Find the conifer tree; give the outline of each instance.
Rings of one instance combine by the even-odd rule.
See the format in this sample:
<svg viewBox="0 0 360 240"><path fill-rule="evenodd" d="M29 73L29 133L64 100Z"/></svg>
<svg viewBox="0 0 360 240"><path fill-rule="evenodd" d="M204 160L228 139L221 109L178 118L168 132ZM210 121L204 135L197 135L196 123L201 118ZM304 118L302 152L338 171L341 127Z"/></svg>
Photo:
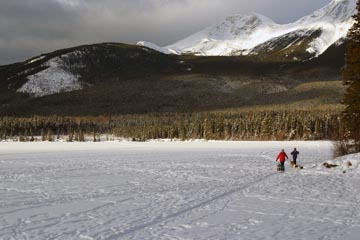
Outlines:
<svg viewBox="0 0 360 240"><path fill-rule="evenodd" d="M358 146L360 143L360 0L357 3L357 13L353 16L355 23L348 33L349 41L347 48L346 61L346 65L343 73L344 83L345 87L347 88L344 96L343 101L345 108L343 115L343 119L351 138L356 140Z"/></svg>

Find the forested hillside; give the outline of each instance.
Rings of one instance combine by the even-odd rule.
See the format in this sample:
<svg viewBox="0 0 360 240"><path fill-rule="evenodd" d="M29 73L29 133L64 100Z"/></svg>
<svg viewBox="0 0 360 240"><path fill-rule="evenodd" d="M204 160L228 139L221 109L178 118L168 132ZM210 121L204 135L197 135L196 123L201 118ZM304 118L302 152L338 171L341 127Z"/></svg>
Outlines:
<svg viewBox="0 0 360 240"><path fill-rule="evenodd" d="M343 94L341 71L344 61L344 45L333 46L318 58L303 62L299 61L282 62L275 59L263 60L257 57L206 57L165 55L146 48L121 44L105 43L60 50L24 62L0 67L0 116L60 115L65 116L86 116L158 113L163 112L196 112L211 111L262 105L295 104L305 105L338 104ZM64 75L76 80L74 88L70 86L61 88Z"/></svg>

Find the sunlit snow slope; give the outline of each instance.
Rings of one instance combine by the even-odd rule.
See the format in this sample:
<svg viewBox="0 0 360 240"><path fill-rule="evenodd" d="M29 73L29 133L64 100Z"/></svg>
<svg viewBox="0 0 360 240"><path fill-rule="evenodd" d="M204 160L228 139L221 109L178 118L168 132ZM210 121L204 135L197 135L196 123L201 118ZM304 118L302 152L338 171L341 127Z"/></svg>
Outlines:
<svg viewBox="0 0 360 240"><path fill-rule="evenodd" d="M231 16L220 22L206 29L192 35L171 45L161 48L151 43L140 42L141 45L166 53L187 54L191 54L207 56L221 56L256 54L253 49L266 43L267 48L262 48L264 52L273 50L271 42L285 41L283 36L294 35L300 40L292 39L282 49L290 48L293 44L305 44L304 50L312 56L317 56L321 54L332 45L345 38L348 31L355 21L351 17L356 12L356 0L333 0L331 3L309 15L302 18L294 23L286 24L278 24L266 17L256 13L252 13L245 15L237 15ZM311 36L311 40L305 41L309 36ZM313 36L312 33L318 33Z"/></svg>
<svg viewBox="0 0 360 240"><path fill-rule="evenodd" d="M35 97L40 97L57 93L65 92L69 92L82 89L84 85L79 81L80 76L69 71L69 65L73 65L75 64L70 64L66 61L70 55L82 54L75 51L75 52L67 54L62 55L58 57L53 58L42 64L43 70L37 73L27 76L27 82L22 85L23 86L16 91L19 92L27 93ZM28 64L34 63L34 62L42 60L45 56L28 61ZM28 71L32 71L31 67Z"/></svg>

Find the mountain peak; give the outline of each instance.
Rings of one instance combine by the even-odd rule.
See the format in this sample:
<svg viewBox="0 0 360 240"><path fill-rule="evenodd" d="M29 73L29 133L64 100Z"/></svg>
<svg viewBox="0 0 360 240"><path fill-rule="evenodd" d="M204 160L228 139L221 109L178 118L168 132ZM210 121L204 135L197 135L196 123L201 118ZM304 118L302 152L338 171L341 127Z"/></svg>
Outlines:
<svg viewBox="0 0 360 240"><path fill-rule="evenodd" d="M309 15L304 17L297 21L297 23L309 22L322 21L330 19L333 21L340 22L351 21L352 19L351 17L355 14L356 10L356 1L358 0L334 0L322 8Z"/></svg>
<svg viewBox="0 0 360 240"><path fill-rule="evenodd" d="M356 0L333 0L331 1L335 3L344 2L352 2L356 3Z"/></svg>
<svg viewBox="0 0 360 240"><path fill-rule="evenodd" d="M228 17L224 20L206 29L206 33L208 37L218 40L223 39L236 39L240 36L249 35L255 32L261 27L269 27L275 24L271 19L257 13L250 13L248 14L241 14L233 15Z"/></svg>
<svg viewBox="0 0 360 240"><path fill-rule="evenodd" d="M231 23L240 22L245 22L250 23L250 24L255 22L268 23L275 23L271 19L267 17L255 12L250 12L252 13L244 14L235 14L226 18L224 21L233 22Z"/></svg>

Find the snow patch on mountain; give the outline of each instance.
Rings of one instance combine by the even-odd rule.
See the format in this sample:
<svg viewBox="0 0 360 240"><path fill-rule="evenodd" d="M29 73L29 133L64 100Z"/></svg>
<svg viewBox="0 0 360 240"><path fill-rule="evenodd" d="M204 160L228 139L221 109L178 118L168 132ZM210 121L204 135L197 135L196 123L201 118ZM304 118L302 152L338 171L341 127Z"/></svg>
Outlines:
<svg viewBox="0 0 360 240"><path fill-rule="evenodd" d="M38 57L28 61L26 64L31 64L41 60L45 58L47 56L42 56Z"/></svg>
<svg viewBox="0 0 360 240"><path fill-rule="evenodd" d="M61 56L51 59L42 65L43 67L47 67L46 69L35 74L27 77L28 81L20 88L16 91L18 92L27 93L34 97L40 97L62 92L68 92L82 89L83 87L79 80L80 76L72 73L66 70L64 60L62 59L69 57L69 54L65 54Z"/></svg>
<svg viewBox="0 0 360 240"><path fill-rule="evenodd" d="M149 42L143 41L141 41L136 44L137 45L143 47L144 47L155 50L156 51L166 54L178 54L178 53L171 49L169 49L158 46L155 44Z"/></svg>

